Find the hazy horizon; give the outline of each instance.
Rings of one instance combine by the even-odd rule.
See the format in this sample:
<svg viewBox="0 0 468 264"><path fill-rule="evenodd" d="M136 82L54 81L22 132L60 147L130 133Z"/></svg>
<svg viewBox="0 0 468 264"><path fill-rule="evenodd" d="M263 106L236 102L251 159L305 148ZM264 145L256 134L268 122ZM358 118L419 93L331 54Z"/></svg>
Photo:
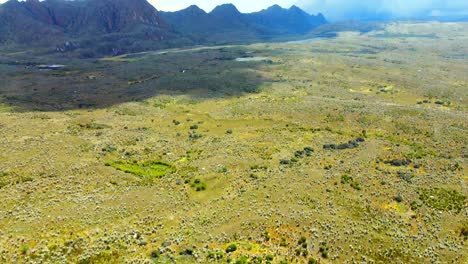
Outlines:
<svg viewBox="0 0 468 264"><path fill-rule="evenodd" d="M174 0L170 1L152 0L148 1L159 10L164 11L176 11L186 8L191 5L196 5L208 12L209 12L218 5L229 3L233 4L242 12L246 13L258 11L265 9L272 5L277 4L285 8L296 5L308 12L312 14L323 13L330 21L357 20L362 20L403 19L407 18L416 19L461 18L468 18L468 1L462 0L454 0L450 1L440 0L415 0L410 2L403 0L388 1L382 0L280 0L273 2L266 0L249 1L245 0L204 0L200 1L186 0ZM0 0L0 4L6 2L5 0Z"/></svg>

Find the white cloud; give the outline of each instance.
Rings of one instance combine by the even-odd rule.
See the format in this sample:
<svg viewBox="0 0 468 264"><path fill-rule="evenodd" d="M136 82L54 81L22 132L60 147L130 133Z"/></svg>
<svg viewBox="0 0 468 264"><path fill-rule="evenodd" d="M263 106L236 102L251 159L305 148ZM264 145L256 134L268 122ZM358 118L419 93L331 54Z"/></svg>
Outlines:
<svg viewBox="0 0 468 264"><path fill-rule="evenodd" d="M284 7L288 7L295 4L303 8L312 13L323 12L328 19L335 20L389 18L389 17L398 18L434 17L447 16L464 16L468 15L468 0L275 0L196 0L149 0L157 9L167 11L173 11L182 9L194 4L209 12L217 5L230 2L236 5L241 12L249 12L258 11L276 3ZM5 0L0 0L0 3L5 2Z"/></svg>
<svg viewBox="0 0 468 264"><path fill-rule="evenodd" d="M468 0L298 0L301 5L311 12L322 12L328 17L333 20L352 19L369 19L381 17L410 18L430 16L434 12L441 14L456 14L468 13Z"/></svg>

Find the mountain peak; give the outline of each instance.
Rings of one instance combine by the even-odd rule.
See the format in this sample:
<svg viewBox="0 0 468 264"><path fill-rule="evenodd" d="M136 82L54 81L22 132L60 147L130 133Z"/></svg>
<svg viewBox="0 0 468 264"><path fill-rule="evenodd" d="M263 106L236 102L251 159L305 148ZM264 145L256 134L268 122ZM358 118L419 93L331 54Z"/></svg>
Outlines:
<svg viewBox="0 0 468 264"><path fill-rule="evenodd" d="M219 15L228 14L241 14L240 12L234 4L230 3L228 4L224 4L216 6L211 12L211 14L221 14Z"/></svg>
<svg viewBox="0 0 468 264"><path fill-rule="evenodd" d="M199 13L206 13L205 11L196 5L190 5L190 6L183 10L180 11L187 11Z"/></svg>
<svg viewBox="0 0 468 264"><path fill-rule="evenodd" d="M267 8L267 10L272 11L284 10L283 9L283 8L277 4L276 4L274 5L273 5Z"/></svg>
<svg viewBox="0 0 468 264"><path fill-rule="evenodd" d="M300 13L306 13L306 12L297 6L296 5L292 5L289 9L289 11Z"/></svg>

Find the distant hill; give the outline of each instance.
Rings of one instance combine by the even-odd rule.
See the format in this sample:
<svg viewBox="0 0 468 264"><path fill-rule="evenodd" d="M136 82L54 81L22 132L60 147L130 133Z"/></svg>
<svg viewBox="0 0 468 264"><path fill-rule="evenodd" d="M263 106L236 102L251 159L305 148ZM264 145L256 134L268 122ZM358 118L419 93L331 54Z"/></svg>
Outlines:
<svg viewBox="0 0 468 264"><path fill-rule="evenodd" d="M267 34L304 34L309 32L320 25L327 24L326 20L322 14L315 16L309 14L296 6L292 6L291 8L287 9L282 8L278 5L274 5L265 10L255 13L249 14L249 19L252 23L263 27Z"/></svg>
<svg viewBox="0 0 468 264"><path fill-rule="evenodd" d="M178 12L160 12L145 0L77 0L73 1L61 0L31 0L23 1L11 0L0 6L0 46L41 47L61 53L78 55L82 57L93 57L162 48L202 44L235 43L279 37L285 35L297 35L304 34L327 22L322 15L312 16L295 6L288 9L274 6L256 13L246 14L239 12L233 4L220 5L208 13L194 5Z"/></svg>
<svg viewBox="0 0 468 264"><path fill-rule="evenodd" d="M161 12L162 18L170 24L174 30L183 34L188 35L198 40L204 40L210 42L218 42L220 41L231 42L244 39L262 39L276 37L284 35L300 35L311 31L315 28L328 22L321 14L314 16L307 13L299 8L294 6L289 9L285 9L277 5L258 12L247 14L240 13L233 4L224 4L217 7L208 14L197 6L191 6L186 9L174 12Z"/></svg>

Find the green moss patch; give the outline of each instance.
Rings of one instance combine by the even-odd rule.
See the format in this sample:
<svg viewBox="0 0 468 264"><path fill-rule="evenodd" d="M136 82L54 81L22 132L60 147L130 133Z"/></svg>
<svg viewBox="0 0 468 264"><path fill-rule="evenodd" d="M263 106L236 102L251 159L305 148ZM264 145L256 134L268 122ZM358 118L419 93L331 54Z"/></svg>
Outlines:
<svg viewBox="0 0 468 264"><path fill-rule="evenodd" d="M109 166L121 171L142 177L153 179L151 178L160 178L171 172L175 171L175 168L171 165L167 163L159 161L152 161L142 162L132 161L134 162L128 161L118 161L114 162L106 162L105 166Z"/></svg>
<svg viewBox="0 0 468 264"><path fill-rule="evenodd" d="M420 198L426 205L435 209L446 211L454 211L458 213L464 208L465 204L466 196L465 196L454 190L451 190L439 188L432 189L424 189L420 191Z"/></svg>

